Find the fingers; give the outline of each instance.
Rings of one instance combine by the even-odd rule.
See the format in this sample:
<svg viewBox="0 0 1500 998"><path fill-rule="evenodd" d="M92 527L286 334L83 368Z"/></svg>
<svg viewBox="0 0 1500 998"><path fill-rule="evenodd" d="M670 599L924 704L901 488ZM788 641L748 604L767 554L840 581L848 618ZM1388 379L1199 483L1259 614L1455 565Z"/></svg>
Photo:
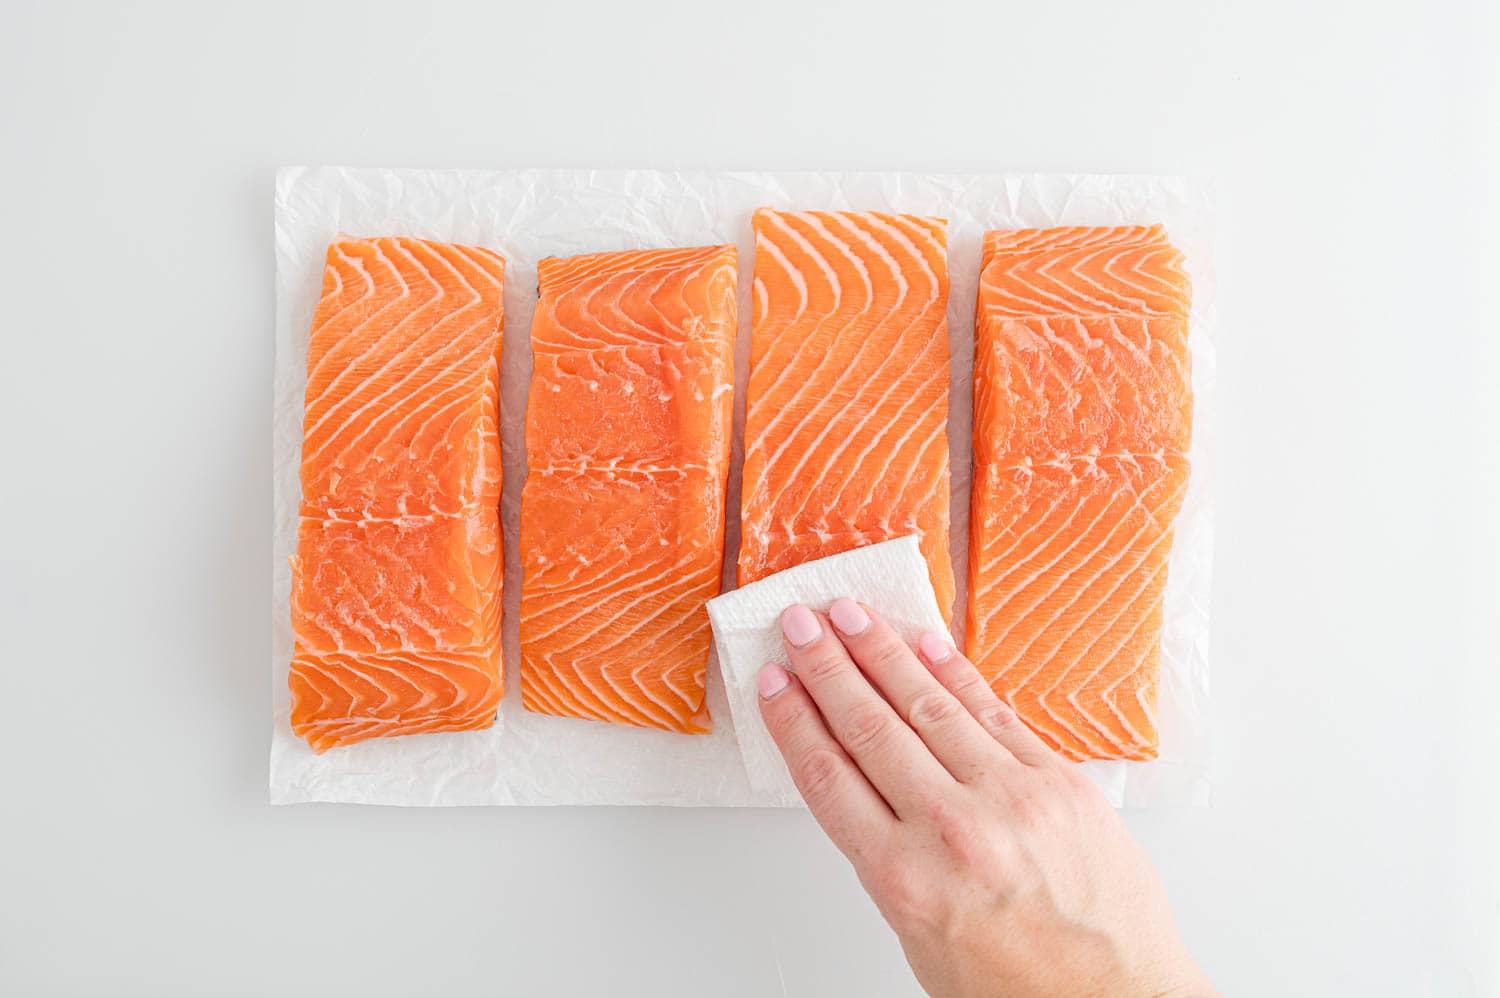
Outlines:
<svg viewBox="0 0 1500 998"><path fill-rule="evenodd" d="M822 617L797 604L784 611L781 620L786 647L793 671L821 713L829 730L899 818L922 812L932 795L955 781L916 734L869 683Z"/></svg>
<svg viewBox="0 0 1500 998"><path fill-rule="evenodd" d="M797 679L775 664L763 667L758 677L762 717L811 813L840 850L852 859L880 842L896 822L892 811L829 732L818 710Z"/></svg>
<svg viewBox="0 0 1500 998"><path fill-rule="evenodd" d="M839 599L830 606L828 618L857 665L956 780L968 782L1004 763L1014 761L951 692L925 667L905 641L878 615L850 599Z"/></svg>
<svg viewBox="0 0 1500 998"><path fill-rule="evenodd" d="M1000 699L972 663L954 649L946 635L930 632L921 637L918 643L919 654L937 681L957 699L990 735L1020 761L1029 765L1042 765L1058 761L1059 757L1033 732L1024 723L1010 706Z"/></svg>

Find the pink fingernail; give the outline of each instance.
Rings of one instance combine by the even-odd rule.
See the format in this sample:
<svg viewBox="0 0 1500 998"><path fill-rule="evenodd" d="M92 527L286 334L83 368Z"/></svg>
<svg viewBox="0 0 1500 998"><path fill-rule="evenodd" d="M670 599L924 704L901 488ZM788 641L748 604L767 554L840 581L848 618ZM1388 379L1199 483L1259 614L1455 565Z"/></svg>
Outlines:
<svg viewBox="0 0 1500 998"><path fill-rule="evenodd" d="M834 626L842 633L851 636L857 636L866 630L870 623L870 618L864 609L856 602L847 598L839 598L829 608L829 617Z"/></svg>
<svg viewBox="0 0 1500 998"><path fill-rule="evenodd" d="M795 604L784 611L781 618L781 624L785 638L793 647L800 648L810 644L821 636L822 628L816 617L808 607L800 604Z"/></svg>
<svg viewBox="0 0 1500 998"><path fill-rule="evenodd" d="M919 650L924 658L930 663L936 664L945 661L952 654L952 647L946 636L935 632L927 632L920 637L918 643Z"/></svg>
<svg viewBox="0 0 1500 998"><path fill-rule="evenodd" d="M781 693L787 688L789 681L788 673L779 665L772 663L762 667L757 676L757 684L760 697L764 700L769 700Z"/></svg>

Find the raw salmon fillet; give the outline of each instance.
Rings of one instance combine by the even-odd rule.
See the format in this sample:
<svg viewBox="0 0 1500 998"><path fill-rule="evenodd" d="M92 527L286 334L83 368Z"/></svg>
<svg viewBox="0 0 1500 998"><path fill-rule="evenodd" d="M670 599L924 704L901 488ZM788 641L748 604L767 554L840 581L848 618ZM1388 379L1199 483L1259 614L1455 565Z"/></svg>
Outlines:
<svg viewBox="0 0 1500 998"><path fill-rule="evenodd" d="M322 295L316 307L308 352L301 476L302 498L297 554L293 557L292 615L295 643L290 673L291 727L318 752L374 737L481 728L492 724L502 691L500 632L502 564L499 506L501 484L498 383L504 261L488 250L400 238L339 239L328 248Z"/></svg>
<svg viewBox="0 0 1500 998"><path fill-rule="evenodd" d="M522 498L521 537L524 572L520 623L523 703L530 711L692 733L710 730L703 697L711 635L705 604L720 591L732 412L737 263L733 245L593 254L539 263L539 300L531 331L534 364L526 431L529 471Z"/></svg>
<svg viewBox="0 0 1500 998"><path fill-rule="evenodd" d="M1159 226L1008 231L986 233L976 313L974 454L967 637L970 657L994 688L1045 741L1071 759L1150 759L1157 755L1156 713L1164 590L1173 524L1187 485L1192 403L1188 343L1189 286L1182 259Z"/></svg>
<svg viewBox="0 0 1500 998"><path fill-rule="evenodd" d="M949 549L948 382L946 222L942 219L866 212L789 212L761 209L754 214L755 246L752 351L746 421L739 582L741 586L800 563L901 536L917 534L944 617L951 614L955 592Z"/></svg>

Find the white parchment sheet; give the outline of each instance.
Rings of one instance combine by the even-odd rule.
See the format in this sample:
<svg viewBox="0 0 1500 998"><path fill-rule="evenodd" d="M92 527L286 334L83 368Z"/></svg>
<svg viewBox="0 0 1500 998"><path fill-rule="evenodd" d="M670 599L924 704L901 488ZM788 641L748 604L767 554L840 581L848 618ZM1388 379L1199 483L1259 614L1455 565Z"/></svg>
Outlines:
<svg viewBox="0 0 1500 998"><path fill-rule="evenodd" d="M1161 758L1153 763L1089 763L1090 774L1118 806L1208 803L1208 643L1212 526L1211 514L1214 303L1212 197L1208 184L1178 178L1084 175L599 171L565 170L478 171L291 167L278 172L275 204L276 296L274 426L273 655L274 724L270 758L270 802L332 801L401 805L539 804L800 805L786 794L751 792L715 660L709 666L709 702L716 730L709 736L689 736L525 713L518 694L519 500L525 473L523 425L531 365L528 335L536 294L536 263L543 257L622 249L736 243L741 251L740 335L736 360L736 439L727 531L726 586L730 583L738 535L739 455L749 341L749 286L753 256L750 216L755 208L880 210L943 216L949 220L951 391L949 429L953 474L951 539L961 608L965 601L972 389L972 322L981 235L988 229L1162 222L1187 259L1194 290L1191 336L1195 406L1191 480L1169 566L1160 711ZM506 257L502 419L506 559L504 637L507 688L497 724L490 730L377 739L316 755L289 730L287 672L292 649L289 558L295 548L306 345L328 243L340 232L356 236L413 236L489 247ZM960 609L954 635L962 642Z"/></svg>

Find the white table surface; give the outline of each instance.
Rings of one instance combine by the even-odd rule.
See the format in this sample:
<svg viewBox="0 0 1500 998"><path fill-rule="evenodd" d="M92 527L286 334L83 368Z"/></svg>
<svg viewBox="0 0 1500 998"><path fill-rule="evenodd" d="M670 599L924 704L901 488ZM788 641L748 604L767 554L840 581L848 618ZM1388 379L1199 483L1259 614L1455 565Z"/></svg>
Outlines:
<svg viewBox="0 0 1500 998"><path fill-rule="evenodd" d="M0 994L891 996L915 993L897 947L841 859L803 813L621 809L418 810L267 806L272 176L277 164L1002 169L1213 173L1221 178L1220 496L1214 644L1219 753L1214 808L1131 816L1166 880L1192 950L1231 995L1492 995L1500 993L1496 737L1500 607L1500 423L1494 211L1497 31L1491 4L1097 3L1086 4L698 3L245 4L221 13L212 5L7 3L0 11L0 358L0 524Z"/></svg>

